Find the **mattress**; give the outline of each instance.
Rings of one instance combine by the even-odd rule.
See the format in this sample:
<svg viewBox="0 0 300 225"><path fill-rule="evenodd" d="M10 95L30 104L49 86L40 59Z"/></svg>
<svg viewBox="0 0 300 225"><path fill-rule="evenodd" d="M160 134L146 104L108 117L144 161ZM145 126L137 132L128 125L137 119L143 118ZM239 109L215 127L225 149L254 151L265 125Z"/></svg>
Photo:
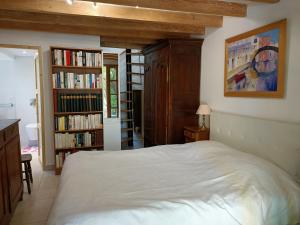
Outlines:
<svg viewBox="0 0 300 225"><path fill-rule="evenodd" d="M48 225L202 225L234 225L238 224L251 225L271 225L296 224L300 222L300 188L287 173L271 163L252 155L235 150L218 142L208 141L203 141L180 145L167 145L128 151L79 152L68 157L64 165L57 196L49 217Z"/></svg>

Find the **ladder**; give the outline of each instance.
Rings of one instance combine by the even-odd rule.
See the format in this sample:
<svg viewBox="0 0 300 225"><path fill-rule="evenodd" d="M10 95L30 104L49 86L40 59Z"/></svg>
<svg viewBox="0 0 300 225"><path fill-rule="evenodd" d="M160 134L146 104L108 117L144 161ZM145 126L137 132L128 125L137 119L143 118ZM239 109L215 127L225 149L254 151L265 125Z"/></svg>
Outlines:
<svg viewBox="0 0 300 225"><path fill-rule="evenodd" d="M134 52L130 49L126 49L126 91L121 92L121 98L120 102L121 104L121 130L122 144L121 142L122 149L129 149L134 147L134 130L133 97L133 93L134 89L138 86L143 86L144 64L142 58L143 56L141 52Z"/></svg>

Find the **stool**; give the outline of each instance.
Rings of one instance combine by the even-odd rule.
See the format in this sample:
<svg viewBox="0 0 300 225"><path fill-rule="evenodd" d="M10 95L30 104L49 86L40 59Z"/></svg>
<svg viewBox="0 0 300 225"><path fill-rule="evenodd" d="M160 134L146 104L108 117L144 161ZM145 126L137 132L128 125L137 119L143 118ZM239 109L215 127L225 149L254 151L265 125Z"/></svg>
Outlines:
<svg viewBox="0 0 300 225"><path fill-rule="evenodd" d="M25 175L25 179L22 180L25 181L26 181L27 185L28 193L31 194L31 190L30 183L33 183L32 171L31 166L32 155L30 154L22 154L21 157L21 162L24 166L24 170L22 170L22 174L23 172Z"/></svg>

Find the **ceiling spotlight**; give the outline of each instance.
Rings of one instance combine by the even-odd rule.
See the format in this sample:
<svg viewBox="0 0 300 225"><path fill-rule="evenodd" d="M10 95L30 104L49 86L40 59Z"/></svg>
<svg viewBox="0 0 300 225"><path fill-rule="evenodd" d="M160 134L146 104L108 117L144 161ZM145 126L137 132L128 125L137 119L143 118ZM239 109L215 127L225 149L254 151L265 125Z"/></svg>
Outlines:
<svg viewBox="0 0 300 225"><path fill-rule="evenodd" d="M93 2L93 7L96 8L97 6L97 2Z"/></svg>
<svg viewBox="0 0 300 225"><path fill-rule="evenodd" d="M25 51L21 52L25 55L26 53L27 55L27 51L23 50Z"/></svg>
<svg viewBox="0 0 300 225"><path fill-rule="evenodd" d="M74 2L74 0L66 0L66 2L70 5L72 5Z"/></svg>
<svg viewBox="0 0 300 225"><path fill-rule="evenodd" d="M139 6L137 4L135 8L139 8Z"/></svg>

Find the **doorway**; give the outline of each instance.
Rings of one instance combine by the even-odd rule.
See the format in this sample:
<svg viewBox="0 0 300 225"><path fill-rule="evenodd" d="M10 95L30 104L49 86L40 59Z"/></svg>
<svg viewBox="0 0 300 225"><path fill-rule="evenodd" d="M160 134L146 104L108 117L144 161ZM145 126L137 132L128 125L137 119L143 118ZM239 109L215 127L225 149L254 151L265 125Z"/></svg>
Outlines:
<svg viewBox="0 0 300 225"><path fill-rule="evenodd" d="M34 46L12 45L0 45L0 64L1 66L0 77L2 81L0 84L0 119L20 119L19 128L21 147L21 154L31 154L35 165L38 163L43 170L45 167L45 161L44 130L44 107L42 99L43 97L42 72L42 55L41 48Z"/></svg>

